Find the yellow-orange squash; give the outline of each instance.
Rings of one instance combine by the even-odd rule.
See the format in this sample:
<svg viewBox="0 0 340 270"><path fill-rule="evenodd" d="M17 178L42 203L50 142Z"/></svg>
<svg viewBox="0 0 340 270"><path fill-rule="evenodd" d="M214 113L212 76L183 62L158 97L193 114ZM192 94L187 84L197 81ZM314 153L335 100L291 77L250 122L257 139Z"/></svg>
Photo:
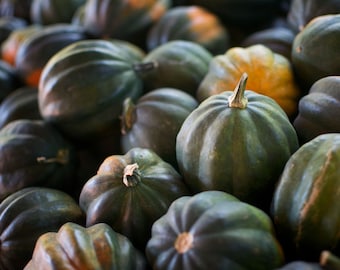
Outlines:
<svg viewBox="0 0 340 270"><path fill-rule="evenodd" d="M294 115L297 110L297 102L300 95L300 89L295 81L291 64L287 58L273 51L264 45L257 44L247 47L233 47L228 50L222 55L215 56L211 62L208 72L200 84L196 94L199 102L214 94L220 93L227 90L233 90L239 79L243 73L247 73L249 77L247 84L248 88L256 92L273 98L282 108L288 116Z"/></svg>

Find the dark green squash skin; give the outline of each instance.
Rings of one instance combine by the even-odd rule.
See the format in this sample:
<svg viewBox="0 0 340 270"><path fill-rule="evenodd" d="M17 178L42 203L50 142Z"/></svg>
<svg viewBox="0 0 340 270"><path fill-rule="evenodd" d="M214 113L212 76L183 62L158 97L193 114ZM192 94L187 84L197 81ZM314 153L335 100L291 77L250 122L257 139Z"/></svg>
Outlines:
<svg viewBox="0 0 340 270"><path fill-rule="evenodd" d="M291 29L297 33L301 31L311 20L318 16L329 14L333 14L340 13L340 2L337 0L312 0L314 1L306 0L292 0L287 13L287 21Z"/></svg>
<svg viewBox="0 0 340 270"><path fill-rule="evenodd" d="M0 234L1 238L0 249L0 269L22 269L30 259L37 239L44 233L58 230L60 226L67 222L74 222L80 224L84 224L84 214L75 200L64 192L48 188L34 187L29 188L24 188L12 194L0 203Z"/></svg>
<svg viewBox="0 0 340 270"><path fill-rule="evenodd" d="M123 100L130 96L134 101L142 94L143 86L142 82L132 68L133 64L141 61L142 56L127 45L120 44L116 45L112 41L104 40L84 40L71 45L60 51L52 57L43 70L39 86L38 102L43 119L54 124L69 137L74 140L88 141L102 136L115 125L121 112Z"/></svg>
<svg viewBox="0 0 340 270"><path fill-rule="evenodd" d="M4 126L0 131L0 200L4 199L5 197L22 188L32 186L40 186L61 189L68 192L72 187L77 165L77 161L74 147L63 137L59 131L52 126L41 120L19 119L11 122Z"/></svg>
<svg viewBox="0 0 340 270"><path fill-rule="evenodd" d="M290 158L286 164L273 196L272 207L271 211L278 236L284 246L292 253L292 257L296 257L301 259L318 260L320 253L324 250L328 250L336 254L340 251L339 230L340 218L339 209L340 205L339 194L340 177L339 173L340 147L340 133L329 133L318 136L300 147Z"/></svg>
<svg viewBox="0 0 340 270"><path fill-rule="evenodd" d="M153 270L204 270L208 269L221 270L256 270L265 269L272 270L282 265L284 258L281 247L275 236L274 229L272 222L267 214L254 206L240 201L228 193L213 190L202 192L192 196L184 196L174 201L170 206L166 214L154 222L152 229L152 235L146 246L146 255ZM192 245L185 249L185 240L182 246L176 245L179 238L184 233L188 233L193 237Z"/></svg>
<svg viewBox="0 0 340 270"><path fill-rule="evenodd" d="M0 3L0 17L14 17L19 18L26 21L26 22L30 22L30 10L31 4L33 0L1 0Z"/></svg>
<svg viewBox="0 0 340 270"><path fill-rule="evenodd" d="M293 123L301 142L304 143L314 138L319 135L326 133L335 133L340 132L340 122L337 116L340 115L340 76L327 76L316 81L312 86L307 94L301 98L299 102L298 113Z"/></svg>
<svg viewBox="0 0 340 270"><path fill-rule="evenodd" d="M17 88L21 86L22 82L19 77L16 71L16 69L3 60L0 60L0 102L1 102L11 93Z"/></svg>
<svg viewBox="0 0 340 270"><path fill-rule="evenodd" d="M317 17L308 23L296 36L293 42L291 60L298 79L305 88L310 88L313 83L322 78L328 76L339 75L340 68L340 64L338 52L340 45L340 14L331 14Z"/></svg>
<svg viewBox="0 0 340 270"><path fill-rule="evenodd" d="M144 91L146 92L154 90L154 89L166 87L180 89L194 96L200 83L208 71L210 61L212 60L213 56L206 48L194 42L181 40L174 40L161 45L148 53L144 58L142 62L134 66L134 70L138 73L144 84Z"/></svg>
<svg viewBox="0 0 340 270"><path fill-rule="evenodd" d="M59 0L33 0L31 5L30 14L30 18L32 23L44 25L52 24L57 23L70 23L76 10L85 3L85 0L65 0L67 1Z"/></svg>
<svg viewBox="0 0 340 270"><path fill-rule="evenodd" d="M15 90L6 97L0 104L0 129L8 123L14 120L21 119L36 119L34 120L42 119L40 113L38 105L38 93L37 88L33 87L22 87Z"/></svg>
<svg viewBox="0 0 340 270"><path fill-rule="evenodd" d="M171 202L181 196L189 194L187 187L184 184L180 175L170 164L163 161L159 156L149 149L137 148L133 148L124 155L116 155L109 157L101 164L97 174L88 180L83 187L79 199L79 204L86 214L87 219L86 224L88 226L102 222L109 224L114 230L128 237L137 248L144 250L145 245L150 236L152 223L165 213ZM138 168L131 173L131 176L126 176L126 182L124 182L124 171L127 166L137 163Z"/></svg>
<svg viewBox="0 0 340 270"><path fill-rule="evenodd" d="M214 189L221 190L232 194L244 201L266 208L271 198L275 183L278 179L287 160L298 147L298 139L295 131L287 116L281 108L273 99L246 89L244 95L248 100L247 106L243 109L230 107L228 99L233 95L233 91L227 91L211 96L201 103L185 120L177 136L176 151L179 170L188 186L195 192Z"/></svg>
<svg viewBox="0 0 340 270"><path fill-rule="evenodd" d="M39 270L82 269L86 266L89 269L103 269L146 270L146 260L142 253L137 250L131 243L129 239L122 235L112 230L110 226L104 223L96 224L87 228L73 222L66 222L56 233L52 232L44 235L38 239L32 258L25 267L24 270Z"/></svg>
<svg viewBox="0 0 340 270"><path fill-rule="evenodd" d="M17 29L21 29L27 26L28 24L29 23L25 20L21 18L9 16L0 16L0 43L4 42L9 36L11 33L13 31Z"/></svg>
<svg viewBox="0 0 340 270"><path fill-rule="evenodd" d="M50 58L56 53L68 45L81 40L87 39L88 36L84 29L80 26L64 23L57 23L59 24L45 25L42 30L28 38L25 41L18 50L15 61L15 66L18 73L26 83L27 85L38 86L40 73Z"/></svg>
<svg viewBox="0 0 340 270"><path fill-rule="evenodd" d="M128 98L123 105L123 112L121 116L121 148L124 153L135 147L148 148L152 150L160 156L164 161L168 162L177 168L176 149L176 136L182 124L191 111L197 107L198 103L196 99L183 91L172 88L158 88L140 97L135 104Z"/></svg>
<svg viewBox="0 0 340 270"><path fill-rule="evenodd" d="M171 9L166 12L163 17L152 26L148 33L146 42L148 51L150 51L163 44L171 40L186 40L198 43L210 51L214 55L224 53L230 46L229 42L230 40L229 33L226 27L220 22L218 17L209 11L197 6L181 6ZM212 17L216 18L216 24L213 24L211 18L207 17L208 13ZM204 32L200 32L199 25L206 31ZM198 10L201 10L204 15L198 14ZM210 31L215 33L214 34L208 35L206 34ZM204 37L209 35L209 38Z"/></svg>

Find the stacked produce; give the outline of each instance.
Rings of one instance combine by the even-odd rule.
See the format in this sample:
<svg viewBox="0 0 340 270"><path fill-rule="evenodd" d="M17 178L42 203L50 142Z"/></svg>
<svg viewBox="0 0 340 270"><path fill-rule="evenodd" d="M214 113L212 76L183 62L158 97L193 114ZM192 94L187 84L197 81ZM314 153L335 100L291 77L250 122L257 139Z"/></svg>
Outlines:
<svg viewBox="0 0 340 270"><path fill-rule="evenodd" d="M139 0L0 0L0 270L99 269L145 270L192 269L270 270L275 269L340 269L340 0Z"/></svg>

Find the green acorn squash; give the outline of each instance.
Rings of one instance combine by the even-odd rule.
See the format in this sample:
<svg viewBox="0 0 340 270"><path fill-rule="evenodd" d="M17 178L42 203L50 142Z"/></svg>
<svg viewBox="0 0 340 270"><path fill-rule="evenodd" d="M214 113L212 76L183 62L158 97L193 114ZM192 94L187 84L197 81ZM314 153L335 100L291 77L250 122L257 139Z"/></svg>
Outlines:
<svg viewBox="0 0 340 270"><path fill-rule="evenodd" d="M292 49L291 59L297 78L302 86L309 89L313 83L322 78L327 76L340 75L340 63L339 59L340 37L340 14L328 14L316 17L307 24L296 36L293 42Z"/></svg>
<svg viewBox="0 0 340 270"><path fill-rule="evenodd" d="M61 189L65 191L71 191L73 184L73 180L77 166L77 161L74 148L55 127L41 120L19 119L10 122L0 129L0 201L12 193L25 187L34 186L40 186Z"/></svg>
<svg viewBox="0 0 340 270"><path fill-rule="evenodd" d="M285 113L273 99L250 90L246 90L247 75L244 73L234 91L226 89L222 93L214 95L201 102L199 106L191 112L184 122L177 136L176 143L176 152L179 169L187 185L195 192L214 189L221 190L232 194L242 200L265 208L270 201L275 184L279 177L287 160L298 147L298 140L296 132Z"/></svg>
<svg viewBox="0 0 340 270"><path fill-rule="evenodd" d="M145 94L135 103L129 98L125 100L123 107L123 111L121 115L121 148L124 153L135 147L148 148L152 150L164 160L170 163L177 169L176 150L176 136L182 124L191 111L198 106L198 102L190 95L183 91L172 88L159 88Z"/></svg>
<svg viewBox="0 0 340 270"><path fill-rule="evenodd" d="M67 222L56 232L48 232L40 236L37 241L34 250L32 258L25 267L24 270L59 270L63 269L74 270L90 270L94 269L99 270L113 269L122 270L142 270L146 269L146 261L144 256L133 246L128 238L112 230L110 226L104 223L97 224L86 228L73 222Z"/></svg>
<svg viewBox="0 0 340 270"><path fill-rule="evenodd" d="M85 225L90 226L94 224L103 222L108 224L116 231L128 237L137 248L143 250L147 241L150 236L152 223L165 213L171 202L180 196L189 194L187 188L184 184L180 175L170 164L165 162L156 154L152 150L140 148L134 148L123 155L112 155L106 158L100 166L96 174L86 182L81 191L79 199L79 204L86 214L87 220Z"/></svg>
<svg viewBox="0 0 340 270"><path fill-rule="evenodd" d="M222 24L217 16L213 13L199 6L179 6L168 10L151 28L148 33L146 41L148 50L150 51L163 44L171 40L186 40L198 43L210 51L214 55L223 53L230 47L229 32L226 27Z"/></svg>
<svg viewBox="0 0 340 270"><path fill-rule="evenodd" d="M67 194L58 190L48 188L34 187L24 188L10 195L0 203L0 235L1 239L0 246L0 269L23 269L32 256L35 244L38 238L43 234L47 232L56 231L66 222L72 222L80 224L84 224L84 214L75 200Z"/></svg>
<svg viewBox="0 0 340 270"><path fill-rule="evenodd" d="M208 269L215 270L272 270L282 265L284 258L282 248L276 238L272 222L267 214L254 206L240 201L229 193L215 191L205 191L192 196L184 196L174 201L164 215L154 222L152 229L152 235L146 246L146 255L153 270L204 270Z"/></svg>
<svg viewBox="0 0 340 270"><path fill-rule="evenodd" d="M316 81L312 86L307 94L300 99L298 113L293 123L301 142L304 143L314 138L319 135L326 133L340 133L340 122L338 117L334 117L340 115L340 76L327 76Z"/></svg>
<svg viewBox="0 0 340 270"><path fill-rule="evenodd" d="M117 42L110 40L90 39L74 43L61 50L52 57L44 67L38 89L38 101L41 114L44 120L54 124L70 138L79 141L92 141L96 137L103 137L118 121L124 98L131 97L134 101L142 94L143 84L141 80L135 72L132 66L142 60L143 53L127 43Z"/></svg>
<svg viewBox="0 0 340 270"><path fill-rule="evenodd" d="M144 91L147 92L155 89L164 87L180 89L194 96L195 96L198 87L205 75L208 71L210 62L212 60L213 56L207 49L195 42L182 40L173 40L165 43L148 52L141 62L134 65L134 69L139 75L144 85Z"/></svg>
<svg viewBox="0 0 340 270"><path fill-rule="evenodd" d="M320 253L324 250L328 250L338 255L340 248L340 202L339 198L340 172L339 168L340 152L340 133L329 133L320 135L301 146L290 158L286 164L274 193L271 211L278 237L286 250L292 253L291 257L313 260L318 260Z"/></svg>

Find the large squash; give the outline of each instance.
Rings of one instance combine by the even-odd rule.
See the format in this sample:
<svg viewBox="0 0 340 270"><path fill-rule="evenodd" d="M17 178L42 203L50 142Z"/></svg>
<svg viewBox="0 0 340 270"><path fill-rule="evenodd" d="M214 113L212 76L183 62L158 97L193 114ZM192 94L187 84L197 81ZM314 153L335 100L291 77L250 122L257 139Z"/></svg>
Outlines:
<svg viewBox="0 0 340 270"><path fill-rule="evenodd" d="M269 216L259 209L253 206L240 201L230 194L220 191L205 191L192 196L184 196L174 201L170 206L167 212L153 224L151 237L147 244L146 254L153 270L204 270L208 269L215 270L270 270L275 269L282 265L284 258L281 247L275 236L274 228Z"/></svg>
<svg viewBox="0 0 340 270"><path fill-rule="evenodd" d="M44 67L39 85L38 101L41 114L46 121L54 124L71 138L78 140L93 140L94 136L101 137L116 124L121 111L124 98L130 97L135 101L142 93L143 85L141 80L133 69L133 65L140 62L144 56L141 50L138 50L128 42L124 43L120 42L96 39L77 42L66 47L54 55Z"/></svg>
<svg viewBox="0 0 340 270"><path fill-rule="evenodd" d="M72 222L80 224L84 224L84 214L75 200L66 193L53 189L36 187L22 189L12 194L0 203L0 235L1 239L0 246L0 269L23 269L32 256L35 244L38 238L43 234L47 232L56 231L66 222Z"/></svg>
<svg viewBox="0 0 340 270"><path fill-rule="evenodd" d="M339 198L340 172L339 168L340 152L340 133L329 133L320 135L301 146L291 157L286 164L273 196L272 207L272 214L275 226L277 229L278 236L287 251L291 252L293 257L301 258L311 260L317 260L320 253L324 250L328 250L338 255L340 248L340 202Z"/></svg>
<svg viewBox="0 0 340 270"><path fill-rule="evenodd" d="M267 47L261 44L258 44L247 47L231 47L225 54L214 57L210 64L209 71L202 80L197 91L197 97L200 102L212 95L234 88L242 74L245 72L249 75L248 85L249 89L274 99L283 109L289 117L295 115L297 108L297 103L300 96L299 88L295 81L292 67L289 60L283 56L274 52Z"/></svg>
<svg viewBox="0 0 340 270"><path fill-rule="evenodd" d="M77 161L73 145L68 142L56 128L41 120L19 119L10 122L0 129L0 200L2 200L7 196L25 187L34 186L39 186L57 188L68 192L72 187L77 165Z"/></svg>
<svg viewBox="0 0 340 270"><path fill-rule="evenodd" d="M94 224L103 222L108 224L116 231L128 237L137 248L144 249L145 245L151 234L151 227L153 222L165 213L171 202L181 196L190 194L184 184L180 175L170 164L163 161L159 156L149 149L138 148L134 148L123 155L112 155L106 158L99 167L97 174L92 177L88 181L83 187L79 199L80 206L86 213L87 219L86 223L88 227Z"/></svg>
<svg viewBox="0 0 340 270"><path fill-rule="evenodd" d="M244 73L234 91L228 90L210 97L201 103L197 108L193 110L185 120L177 136L176 149L178 165L186 183L194 192L214 189L226 191L247 202L267 207L271 198L274 186L280 175L287 160L298 147L298 141L296 133L286 114L273 99L250 90L246 90L247 77Z"/></svg>
<svg viewBox="0 0 340 270"><path fill-rule="evenodd" d="M47 232L39 237L35 246L32 258L25 267L24 270L59 270L63 269L74 270L107 270L111 269L124 270L142 270L146 269L146 261L144 257L131 243L128 238L112 230L110 226L104 223L97 224L86 228L73 222L67 222L56 232Z"/></svg>

